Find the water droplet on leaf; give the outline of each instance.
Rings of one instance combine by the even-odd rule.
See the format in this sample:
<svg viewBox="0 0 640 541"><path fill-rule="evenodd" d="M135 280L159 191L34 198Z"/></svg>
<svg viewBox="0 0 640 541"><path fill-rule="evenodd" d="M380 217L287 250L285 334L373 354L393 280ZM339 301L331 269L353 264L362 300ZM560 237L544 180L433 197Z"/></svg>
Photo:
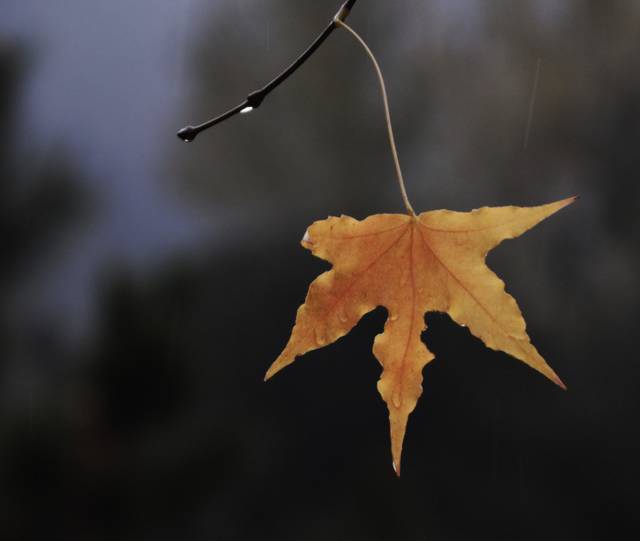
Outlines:
<svg viewBox="0 0 640 541"><path fill-rule="evenodd" d="M315 340L317 345L320 346L324 345L326 342L326 338L322 332L321 330L317 329L315 331Z"/></svg>
<svg viewBox="0 0 640 541"><path fill-rule="evenodd" d="M400 408L402 405L402 399L401 394L399 390L395 390L392 396L392 400L393 404L396 408Z"/></svg>

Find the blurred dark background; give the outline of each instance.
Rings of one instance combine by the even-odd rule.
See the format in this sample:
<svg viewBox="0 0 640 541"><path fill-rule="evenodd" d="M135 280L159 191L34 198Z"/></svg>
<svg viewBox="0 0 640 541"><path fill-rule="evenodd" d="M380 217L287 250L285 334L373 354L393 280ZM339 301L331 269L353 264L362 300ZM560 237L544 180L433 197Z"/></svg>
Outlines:
<svg viewBox="0 0 640 541"><path fill-rule="evenodd" d="M566 394L521 363L489 349L443 315L428 314L425 340L438 358L425 369L424 395L409 422L400 480L391 469L386 409L374 386L380 370L370 348L386 317L380 308L335 345L307 355L266 385L262 374L283 347L309 282L327 266L298 246L307 224L330 215L403 211L385 135L381 103L372 66L353 38L339 31L255 113L232 119L186 146L175 137L176 129L225 110L274 76L303 49L337 11L340 0L156 0L68 1L4 0L0 22L0 140L2 268L0 272L0 529L3 539L406 539L608 539L616 529L638 536L640 368L633 344L638 334L639 283L640 2L633 0L489 0L360 0L348 22L368 40L385 73L408 190L415 208L467 210L486 205L535 205L578 194L579 202L491 254L488 260L521 305L533 342L570 388Z"/></svg>

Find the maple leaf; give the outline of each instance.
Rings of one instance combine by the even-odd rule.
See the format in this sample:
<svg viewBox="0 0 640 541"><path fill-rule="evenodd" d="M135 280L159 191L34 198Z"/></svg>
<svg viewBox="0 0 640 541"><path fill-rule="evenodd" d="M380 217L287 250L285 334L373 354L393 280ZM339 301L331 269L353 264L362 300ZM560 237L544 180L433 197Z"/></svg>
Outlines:
<svg viewBox="0 0 640 541"><path fill-rule="evenodd" d="M298 310L295 324L286 347L267 372L265 380L293 362L297 356L332 343L349 332L365 314L380 306L386 307L388 314L383 333L376 336L372 351L384 369L377 387L389 410L391 445L394 469L399 476L402 446L408 418L422 392L422 368L435 358L420 339L425 327L424 314L429 311L445 312L460 325L465 326L491 349L503 351L522 361L564 389L564 384L530 342L525 323L515 300L504 290L504 283L485 264L486 253L504 240L515 238L576 199L570 198L544 205L533 207L487 207L469 212L442 210L426 212L417 216L394 214L377 214L360 221L347 216L333 217L316 222L309 227L301 243L316 256L332 263L333 268L317 277L310 286L305 302Z"/></svg>

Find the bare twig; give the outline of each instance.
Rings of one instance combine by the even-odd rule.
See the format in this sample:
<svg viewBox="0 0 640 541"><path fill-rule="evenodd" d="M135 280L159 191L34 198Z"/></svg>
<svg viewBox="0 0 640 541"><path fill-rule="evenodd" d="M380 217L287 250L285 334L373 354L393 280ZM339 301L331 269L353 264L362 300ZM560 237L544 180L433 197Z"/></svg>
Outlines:
<svg viewBox="0 0 640 541"><path fill-rule="evenodd" d="M337 26L337 21L343 21L346 19L357 0L347 0L341 7L336 15L324 30L302 54L287 68L264 87L249 94L245 100L233 108L214 118L196 126L186 126L178 131L177 136L185 142L193 141L199 133L219 123L240 113L248 112L259 107L267 95L283 82L298 69L301 65L305 63L329 36Z"/></svg>

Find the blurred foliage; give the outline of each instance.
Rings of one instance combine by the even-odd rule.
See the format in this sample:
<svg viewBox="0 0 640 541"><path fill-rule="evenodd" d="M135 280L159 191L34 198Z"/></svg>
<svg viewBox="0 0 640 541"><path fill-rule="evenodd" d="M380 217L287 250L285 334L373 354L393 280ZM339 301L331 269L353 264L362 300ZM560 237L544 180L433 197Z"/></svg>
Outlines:
<svg viewBox="0 0 640 541"><path fill-rule="evenodd" d="M17 117L25 74L32 59L23 43L0 41L0 121L4 128L0 143L0 252L3 263L0 272L0 437L3 443L0 453L0 483L4 487L0 494L0 523L11 532L16 522L34 523L28 506L18 511L12 502L31 503L23 497L30 483L49 483L59 472L51 461L56 458L48 453L44 464L31 463L29 442L39 441L43 437L50 437L50 428L60 428L59 424L48 425L48 416L59 409L57 393L65 386L61 373L68 361L61 337L57 337L33 314L25 315L25 290L33 280L42 280L42 270L83 212L83 193L78 184L76 173L68 160L58 151L49 152L42 161L34 160L32 149L23 151L17 148L13 136L20 128Z"/></svg>
<svg viewBox="0 0 640 541"><path fill-rule="evenodd" d="M31 157L32 150L17 149L12 135L20 129L15 113L19 110L23 79L29 60L26 50L17 45L0 41L0 121L4 127L4 135L0 140L0 177L4 180L0 184L0 233L3 265L0 273L1 295L6 298L10 285L25 278L24 274L43 263L43 256L55 245L61 234L77 221L83 209L83 195L76 180L77 175L70 163L58 149L50 150L40 164Z"/></svg>

